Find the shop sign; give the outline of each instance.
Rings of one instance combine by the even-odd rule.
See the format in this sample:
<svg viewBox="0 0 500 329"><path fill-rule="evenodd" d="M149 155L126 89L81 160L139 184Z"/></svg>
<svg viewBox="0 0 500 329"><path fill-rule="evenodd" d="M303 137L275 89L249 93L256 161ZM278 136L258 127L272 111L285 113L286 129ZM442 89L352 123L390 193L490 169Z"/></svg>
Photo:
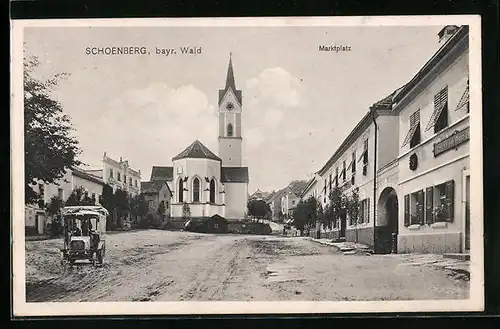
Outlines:
<svg viewBox="0 0 500 329"><path fill-rule="evenodd" d="M435 157L449 150L454 149L458 149L458 146L468 141L470 137L469 134L469 127L459 131L455 131L454 133L443 140L439 142L434 144L433 151Z"/></svg>

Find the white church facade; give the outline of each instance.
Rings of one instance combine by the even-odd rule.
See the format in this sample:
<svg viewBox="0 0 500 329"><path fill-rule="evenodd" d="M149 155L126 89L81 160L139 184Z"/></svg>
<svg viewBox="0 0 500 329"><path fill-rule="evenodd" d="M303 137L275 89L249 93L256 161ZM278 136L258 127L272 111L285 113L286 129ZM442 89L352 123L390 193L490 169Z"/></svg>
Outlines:
<svg viewBox="0 0 500 329"><path fill-rule="evenodd" d="M247 210L249 173L248 168L242 164L242 127L241 123L242 107L242 92L236 88L232 63L230 58L228 69L225 88L219 91L218 99L219 117L218 142L218 156L198 140L195 141L172 159L173 166L153 166L150 181L165 181L172 192L170 214L172 218L182 218L184 214L183 208L188 204L191 218L209 217L217 214L229 220L245 219Z"/></svg>

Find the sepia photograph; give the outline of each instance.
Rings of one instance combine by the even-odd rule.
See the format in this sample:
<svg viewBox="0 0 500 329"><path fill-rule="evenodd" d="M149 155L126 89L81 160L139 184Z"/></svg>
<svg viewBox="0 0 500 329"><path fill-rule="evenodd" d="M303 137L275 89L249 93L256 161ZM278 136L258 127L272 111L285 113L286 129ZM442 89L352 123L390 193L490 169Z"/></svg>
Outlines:
<svg viewBox="0 0 500 329"><path fill-rule="evenodd" d="M475 16L405 16L393 17L150 19L12 21L12 211L14 316L79 315L359 312L481 311L484 307L482 229L481 53L480 18Z"/></svg>

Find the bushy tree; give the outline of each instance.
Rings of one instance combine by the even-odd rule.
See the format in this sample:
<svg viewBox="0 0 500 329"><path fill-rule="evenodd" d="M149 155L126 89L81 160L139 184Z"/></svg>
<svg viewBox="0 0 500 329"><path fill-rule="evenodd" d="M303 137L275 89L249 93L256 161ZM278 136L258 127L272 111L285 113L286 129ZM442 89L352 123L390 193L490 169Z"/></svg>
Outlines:
<svg viewBox="0 0 500 329"><path fill-rule="evenodd" d="M46 214L51 217L51 220L49 228L49 232L52 237L56 237L62 234L62 225L61 210L64 205L63 200L59 196L55 195L50 200L46 207Z"/></svg>
<svg viewBox="0 0 500 329"><path fill-rule="evenodd" d="M116 224L119 227L123 227L123 218L126 217L129 212L130 208L129 206L128 195L126 191L119 189L117 189L114 195L115 207L117 215Z"/></svg>
<svg viewBox="0 0 500 329"><path fill-rule="evenodd" d="M25 165L25 198L27 203L36 203L40 197L31 187L41 181L47 184L53 183L64 176L67 169L80 164L77 158L81 151L78 147L78 140L72 135L73 127L69 118L63 111L62 105L51 96L52 91L66 74L62 73L43 81L34 77L34 71L39 64L38 58L32 56L24 58L24 97Z"/></svg>
<svg viewBox="0 0 500 329"><path fill-rule="evenodd" d="M271 211L270 206L263 200L249 200L247 204L247 212L249 216L259 219L261 219L265 218L267 214Z"/></svg>
<svg viewBox="0 0 500 329"><path fill-rule="evenodd" d="M316 199L312 196L306 200L300 200L298 204L294 213L294 220L293 224L301 233L302 236L305 229L309 229L315 224L318 219L318 203Z"/></svg>
<svg viewBox="0 0 500 329"><path fill-rule="evenodd" d="M359 195L358 189L354 189L351 193L346 199L346 203L347 213L349 215L350 223L355 225L356 239L356 244L358 241L358 234L357 225L359 217L360 206Z"/></svg>

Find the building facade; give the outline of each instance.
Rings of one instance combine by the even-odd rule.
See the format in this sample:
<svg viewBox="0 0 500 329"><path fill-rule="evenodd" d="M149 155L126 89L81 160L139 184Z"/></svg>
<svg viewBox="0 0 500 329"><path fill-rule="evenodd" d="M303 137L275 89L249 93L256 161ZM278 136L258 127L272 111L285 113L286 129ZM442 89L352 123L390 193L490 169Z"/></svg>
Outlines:
<svg viewBox="0 0 500 329"><path fill-rule="evenodd" d="M141 193L144 197L148 205L148 216L158 219L160 215L158 211L161 203L163 203L165 209L164 216L169 217L171 216L171 209L170 202L173 194L168 185L166 181L152 181L147 182L141 182Z"/></svg>
<svg viewBox="0 0 500 329"><path fill-rule="evenodd" d="M468 27L446 26L438 33L440 48L411 80L382 101L377 102L350 133L327 163L319 170L301 194L302 198L316 197L325 209L328 203L328 195L333 186L339 186L346 196L356 188L360 201L359 217L357 222L343 215L329 227L320 227L321 237L364 243L381 253L395 252L406 253L411 252L426 253L467 252L470 247L470 207L469 90Z"/></svg>
<svg viewBox="0 0 500 329"><path fill-rule="evenodd" d="M401 193L399 212L400 222L398 240L398 252L430 252L434 253L455 252L463 252L469 250L470 228L470 212L469 208L470 186L469 112L468 75L469 70L468 51L468 27L447 26L439 34L442 45L437 52L406 86L396 99L393 111L399 115L399 153L398 157L399 185Z"/></svg>
<svg viewBox="0 0 500 329"><path fill-rule="evenodd" d="M104 152L101 168L94 170L86 170L86 172L102 178L104 182L112 187L114 192L118 189L126 191L129 195L134 196L140 194L141 176L140 170L135 170L130 167L128 160L124 160L120 157L119 162L107 156L106 152Z"/></svg>
<svg viewBox="0 0 500 329"><path fill-rule="evenodd" d="M381 239L389 241L388 235L392 234L387 226L397 227L397 217L395 223L388 221L384 218L374 216L377 212L375 203L379 198L379 192L375 183L386 180L385 176L380 177L381 169L394 162L397 157L397 139L394 139L394 135L398 130L398 117L391 113L391 102L397 91L384 99L374 104L341 144L334 154L321 169L317 172L315 177L303 194L305 198L315 195L324 210L330 204L329 195L334 188L339 188L344 197L350 197L354 190L359 194L359 211L358 218L351 218L346 210L330 225L321 225L321 236L341 241L359 242L375 248L374 242L379 234ZM397 186L393 183L392 190L397 191ZM321 188L317 193L317 187Z"/></svg>
<svg viewBox="0 0 500 329"><path fill-rule="evenodd" d="M62 178L51 184L46 184L40 181L33 189L36 193L40 195L40 204L34 205L26 205L25 210L25 226L27 231L36 234L43 234L48 219L44 209L44 205L48 204L53 196L58 196L61 200L66 201L74 189L81 187L89 197L93 198L98 205L101 196L104 184L103 180L99 177L90 174L79 168L68 169Z"/></svg>

